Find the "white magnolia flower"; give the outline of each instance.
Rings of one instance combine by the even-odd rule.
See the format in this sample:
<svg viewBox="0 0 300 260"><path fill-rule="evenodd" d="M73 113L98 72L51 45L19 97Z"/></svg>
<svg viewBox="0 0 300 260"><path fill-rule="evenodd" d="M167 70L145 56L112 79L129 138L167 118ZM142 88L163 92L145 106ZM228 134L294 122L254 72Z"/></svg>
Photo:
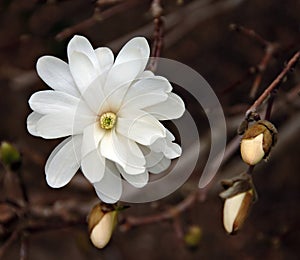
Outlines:
<svg viewBox="0 0 300 260"><path fill-rule="evenodd" d="M112 51L108 48L103 47L94 49L87 39L81 36L74 36L69 43L67 49L69 65L56 57L48 56L41 57L37 63L37 73L47 85L53 89L34 93L29 100L29 104L33 111L28 117L27 122L28 131L33 135L49 139L64 137L68 137L55 148L49 157L45 167L46 177L47 182L51 187L58 188L67 184L75 174L80 167L85 177L93 184L100 199L108 203L113 203L119 200L122 193L122 177L132 185L139 188L147 184L149 177L149 172L158 173L166 169L170 164L170 160L181 155L181 147L177 144L173 143L174 137L158 120L177 119L183 114L185 109L184 104L180 97L171 92L172 88L168 80L145 70L150 51L147 41L141 37L133 38L123 47L115 60Z"/></svg>

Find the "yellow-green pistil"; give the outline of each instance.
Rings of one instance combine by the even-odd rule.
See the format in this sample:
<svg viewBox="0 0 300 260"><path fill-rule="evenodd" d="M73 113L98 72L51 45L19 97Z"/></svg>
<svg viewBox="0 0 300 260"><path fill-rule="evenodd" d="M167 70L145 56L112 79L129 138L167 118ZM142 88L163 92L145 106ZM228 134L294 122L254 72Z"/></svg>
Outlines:
<svg viewBox="0 0 300 260"><path fill-rule="evenodd" d="M116 114L112 112L105 112L107 113L102 114L100 118L100 124L101 128L108 130L113 128L116 122L117 118Z"/></svg>

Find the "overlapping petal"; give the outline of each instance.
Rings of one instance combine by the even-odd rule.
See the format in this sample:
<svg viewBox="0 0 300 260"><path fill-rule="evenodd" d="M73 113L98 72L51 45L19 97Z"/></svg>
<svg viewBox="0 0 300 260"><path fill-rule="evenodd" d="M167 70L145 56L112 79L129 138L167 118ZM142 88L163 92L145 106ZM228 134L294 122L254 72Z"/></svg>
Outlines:
<svg viewBox="0 0 300 260"><path fill-rule="evenodd" d="M157 104L143 109L144 111L149 113L154 116L159 120L165 120L176 119L182 116L185 110L185 106L183 100L177 95L173 93L169 93L168 96L167 100L163 102Z"/></svg>
<svg viewBox="0 0 300 260"><path fill-rule="evenodd" d="M63 186L67 184L76 173L80 166L80 153L82 138L81 134L76 136L70 137L63 141L60 145L55 148L49 157L45 166L46 178L48 185L54 188L58 188Z"/></svg>
<svg viewBox="0 0 300 260"><path fill-rule="evenodd" d="M122 193L122 183L120 175L115 165L111 162L107 161L103 178L100 181L93 184L97 194L99 198L103 201L107 203L113 203L117 202L120 198Z"/></svg>
<svg viewBox="0 0 300 260"><path fill-rule="evenodd" d="M30 97L29 102L31 109L41 114L62 113L64 113L66 110L75 112L77 106L78 106L80 99L64 92L58 91L44 90L46 91L40 91L35 93Z"/></svg>
<svg viewBox="0 0 300 260"><path fill-rule="evenodd" d="M81 168L84 175L91 183L99 182L103 178L105 170L105 159L101 154L99 150L94 150L85 156L84 156L81 162Z"/></svg>
<svg viewBox="0 0 300 260"><path fill-rule="evenodd" d="M169 159L173 159L178 157L181 155L182 151L181 147L178 144L171 142L175 140L175 138L170 131L166 129L166 138L160 138L158 139L150 146L151 150L157 153L163 153L165 157L166 157Z"/></svg>
<svg viewBox="0 0 300 260"><path fill-rule="evenodd" d="M101 153L104 157L121 165L124 170L129 174L139 174L145 172L145 159L140 149L136 143L129 139L117 134L116 131L112 130L107 132L103 138L100 145Z"/></svg>
<svg viewBox="0 0 300 260"><path fill-rule="evenodd" d="M143 145L149 145L159 138L165 137L166 133L165 127L155 118L149 114L144 112L140 110L121 110L118 115L118 120L116 128L116 131L122 135Z"/></svg>
<svg viewBox="0 0 300 260"><path fill-rule="evenodd" d="M100 142L104 136L105 134L105 130L100 127L99 122L94 122L96 123L91 124L85 128L84 127L83 134L83 138L81 151L82 157L84 157L91 152L98 149L99 147Z"/></svg>
<svg viewBox="0 0 300 260"><path fill-rule="evenodd" d="M142 172L144 173L134 175L126 173L123 168L116 164L116 166L118 170L121 174L124 179L133 186L137 188L141 188L145 186L148 182L149 178L149 175L148 171Z"/></svg>
<svg viewBox="0 0 300 260"><path fill-rule="evenodd" d="M163 157L163 159L158 162L155 166L148 168L148 171L154 174L158 174L166 170L170 166L171 162L171 160L165 157Z"/></svg>
<svg viewBox="0 0 300 260"><path fill-rule="evenodd" d="M155 105L164 101L168 99L168 94L172 89L172 87L168 80L163 77L155 76L157 77L146 78L142 79L131 85L126 94L123 100L121 110L132 109L142 109L151 106Z"/></svg>
<svg viewBox="0 0 300 260"><path fill-rule="evenodd" d="M28 131L30 134L35 136L39 136L39 132L38 134L36 127L37 125L37 122L41 119L43 115L40 114L36 112L32 112L27 118L27 127Z"/></svg>
<svg viewBox="0 0 300 260"><path fill-rule="evenodd" d="M42 56L37 62L36 68L38 74L45 83L53 89L57 91L61 91L67 93L76 97L80 97L80 93L74 81L69 68L68 64L61 60L55 57L49 56Z"/></svg>
<svg viewBox="0 0 300 260"><path fill-rule="evenodd" d="M149 46L145 38L140 37L136 37L128 42L121 50L116 58L115 62L112 67L108 73L104 87L104 92L107 96L111 106L118 110L122 103L124 97L130 85L140 73L144 70L149 58L150 51Z"/></svg>

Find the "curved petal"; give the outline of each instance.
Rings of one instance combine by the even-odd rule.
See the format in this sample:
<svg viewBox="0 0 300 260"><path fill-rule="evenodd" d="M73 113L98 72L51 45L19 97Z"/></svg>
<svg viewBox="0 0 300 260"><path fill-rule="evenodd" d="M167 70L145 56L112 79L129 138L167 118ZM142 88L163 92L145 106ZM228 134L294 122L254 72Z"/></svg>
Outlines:
<svg viewBox="0 0 300 260"><path fill-rule="evenodd" d="M105 169L105 159L98 150L95 150L84 156L81 162L81 168L84 175L91 183L99 182L103 178Z"/></svg>
<svg viewBox="0 0 300 260"><path fill-rule="evenodd" d="M38 133L36 128L37 122L44 116L36 112L32 112L27 118L27 129L30 134L34 136L39 136L39 133Z"/></svg>
<svg viewBox="0 0 300 260"><path fill-rule="evenodd" d="M112 67L114 60L114 56L112 52L109 48L105 47L101 47L96 49L95 50L95 51L98 61L101 73L103 73L107 71Z"/></svg>
<svg viewBox="0 0 300 260"><path fill-rule="evenodd" d="M102 75L100 75L90 84L82 94L83 98L92 111L97 114L101 114L101 112L103 112L112 111L107 101L107 97L104 94L102 88L102 84L103 78L102 80Z"/></svg>
<svg viewBox="0 0 300 260"><path fill-rule="evenodd" d="M97 182L93 184L95 189L98 196L103 202L108 203L113 203L117 202L120 198L122 193L122 183L120 175L118 172L117 168L115 166L112 162L106 161L105 173L101 181Z"/></svg>
<svg viewBox="0 0 300 260"><path fill-rule="evenodd" d="M98 70L95 67L89 58L85 55L79 52L73 51L69 58L69 64L70 70L80 92L81 93L85 93L84 92L88 86L92 83L99 74Z"/></svg>
<svg viewBox="0 0 300 260"><path fill-rule="evenodd" d="M44 138L49 139L64 137L75 134L73 131L73 124L74 114L70 113L58 113L54 114L49 114L42 117L37 123L36 128L38 135Z"/></svg>
<svg viewBox="0 0 300 260"><path fill-rule="evenodd" d="M152 144L151 143L150 149L157 153L161 152L169 159L173 159L178 157L181 155L182 151L181 147L178 144L171 142L176 139L175 138L170 131L166 129L166 138L162 138L158 139Z"/></svg>
<svg viewBox="0 0 300 260"><path fill-rule="evenodd" d="M148 182L149 178L149 174L148 171L146 171L140 174L135 175L129 174L128 174L124 171L122 167L117 164L116 165L117 169L118 169L125 180L133 186L137 188L141 188L145 186Z"/></svg>
<svg viewBox="0 0 300 260"><path fill-rule="evenodd" d="M162 77L157 76L155 77L142 79L133 84L128 90L124 98L123 103L121 109L126 109L127 107L133 109L140 109L154 105L160 103L168 99L167 91L168 92L172 91L172 87L168 80Z"/></svg>
<svg viewBox="0 0 300 260"><path fill-rule="evenodd" d="M44 56L38 59L36 67L38 75L40 76L45 83L53 89L57 91L61 91L77 97L81 96L76 86L70 71L68 64L61 60L55 57L49 56Z"/></svg>
<svg viewBox="0 0 300 260"><path fill-rule="evenodd" d="M152 167L147 169L150 172L154 174L158 174L166 170L170 166L171 162L171 160L165 157L159 162L159 163Z"/></svg>
<svg viewBox="0 0 300 260"><path fill-rule="evenodd" d="M83 136L82 147L81 151L82 157L84 157L91 152L97 149L98 149L100 141L104 137L105 133L105 130L104 130L100 127L99 122L96 122L86 127L83 131Z"/></svg>
<svg viewBox="0 0 300 260"><path fill-rule="evenodd" d="M163 102L144 109L143 110L149 113L159 120L165 120L176 119L182 116L185 110L185 106L184 103L181 98L177 95L173 93L169 93L168 95L169 95L167 100Z"/></svg>
<svg viewBox="0 0 300 260"><path fill-rule="evenodd" d="M104 86L104 91L108 98L109 102L111 106L118 110L127 91L130 85L140 73L144 70L148 60L150 52L149 46L145 38L138 37L131 40L122 48L117 57L114 64L108 73L105 85Z"/></svg>
<svg viewBox="0 0 300 260"><path fill-rule="evenodd" d="M147 78L151 78L155 76L153 72L149 70L146 70L142 72L142 74L141 72L137 78L140 79Z"/></svg>
<svg viewBox="0 0 300 260"><path fill-rule="evenodd" d="M74 52L80 53L87 57L88 59L95 68L97 68L99 65L98 61L97 56L91 44L88 40L88 39L83 36L77 35L75 35L70 41L67 47L68 60L69 58L69 61L71 57Z"/></svg>
<svg viewBox="0 0 300 260"><path fill-rule="evenodd" d="M117 134L114 130L107 132L103 138L100 145L102 155L106 158L121 165L126 172L130 174L139 174L145 172L145 159L141 151L135 142L122 136Z"/></svg>
<svg viewBox="0 0 300 260"><path fill-rule="evenodd" d="M165 137L166 133L165 127L155 118L149 114L139 110L122 110L118 115L118 119L116 127L117 132L141 144L145 145L149 145L153 143L157 138Z"/></svg>
<svg viewBox="0 0 300 260"><path fill-rule="evenodd" d="M155 152L150 149L148 149L150 148L142 145L139 145L139 146L143 153L145 157L146 161L146 168L149 168L154 166L158 163L163 159L164 155L162 152Z"/></svg>
<svg viewBox="0 0 300 260"><path fill-rule="evenodd" d="M29 102L31 109L41 114L59 113L64 111L65 110L71 110L75 111L77 106L79 102L79 99L73 96L63 92L59 91L45 90L47 91L40 91L35 93L30 97Z"/></svg>
<svg viewBox="0 0 300 260"><path fill-rule="evenodd" d="M116 65L129 62L133 60L139 60L139 59L143 61L142 65L141 63L140 74L145 69L150 53L150 49L147 40L143 37L135 37L126 43L122 48L117 56L115 61L115 65Z"/></svg>
<svg viewBox="0 0 300 260"><path fill-rule="evenodd" d="M45 166L46 178L48 185L54 188L58 188L63 186L67 184L75 174L79 168L80 164L80 150L82 138L81 134L67 139L52 152Z"/></svg>

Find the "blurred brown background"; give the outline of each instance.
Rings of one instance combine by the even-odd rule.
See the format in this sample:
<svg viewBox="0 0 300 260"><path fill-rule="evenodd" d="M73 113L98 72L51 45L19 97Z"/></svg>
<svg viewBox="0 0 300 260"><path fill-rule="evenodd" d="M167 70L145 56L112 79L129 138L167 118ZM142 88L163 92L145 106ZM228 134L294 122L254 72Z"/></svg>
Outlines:
<svg viewBox="0 0 300 260"><path fill-rule="evenodd" d="M184 213L181 220L184 232L191 225L198 225L203 232L199 246L192 251L177 239L172 225L169 221L135 228L126 232L117 229L109 245L103 250L97 250L91 245L84 225L39 233L30 236L29 259L146 259L299 259L300 225L300 213L299 203L300 193L299 160L300 96L291 92L300 82L300 68L297 67L280 89L272 117L279 130L279 143L268 163L263 163L254 170L254 181L260 198L255 205L241 232L234 236L227 235L223 229L221 219L222 204L217 193L221 191L219 179L237 175L247 168L241 162L238 152L221 169L204 202L194 205L192 209ZM145 36L151 42L154 29L152 16L150 11L151 1L122 1L114 5L100 5L100 19L92 19L98 1L80 0L25 0L1 0L0 7L0 112L1 119L0 140L7 140L17 145L23 153L23 169L31 203L71 200L91 201L96 196L80 176L63 189L53 190L46 186L43 167L47 157L58 141L35 138L27 133L25 121L30 111L27 101L32 92L48 88L36 75L35 68L36 59L42 55L54 55L66 60L66 45L75 32L87 36L94 46L108 46L117 52L122 45L135 34ZM280 49L271 60L263 75L258 94L272 81L295 51L299 50L300 28L300 1L218 0L213 1L201 0L187 1L162 0L165 23L165 46L161 56L183 62L199 72L211 85L220 99L228 124L228 140L235 136L235 130L251 101L248 96L255 75L242 79L249 68L258 65L264 54L264 50L255 40L240 33L229 31L229 24L234 23L253 29L267 40L280 44ZM158 202L144 205L134 205L123 214L144 216L162 210L186 197L190 189L195 187L203 166L199 161L199 168L185 186L170 197ZM203 134L207 131L205 117L192 102L186 105L201 125L204 121ZM4 259L19 259L19 241L8 250ZM221 91L240 79L242 83L225 93ZM63 31L71 27L72 31ZM0 167L0 174L5 170ZM189 97L183 97L187 102Z"/></svg>

